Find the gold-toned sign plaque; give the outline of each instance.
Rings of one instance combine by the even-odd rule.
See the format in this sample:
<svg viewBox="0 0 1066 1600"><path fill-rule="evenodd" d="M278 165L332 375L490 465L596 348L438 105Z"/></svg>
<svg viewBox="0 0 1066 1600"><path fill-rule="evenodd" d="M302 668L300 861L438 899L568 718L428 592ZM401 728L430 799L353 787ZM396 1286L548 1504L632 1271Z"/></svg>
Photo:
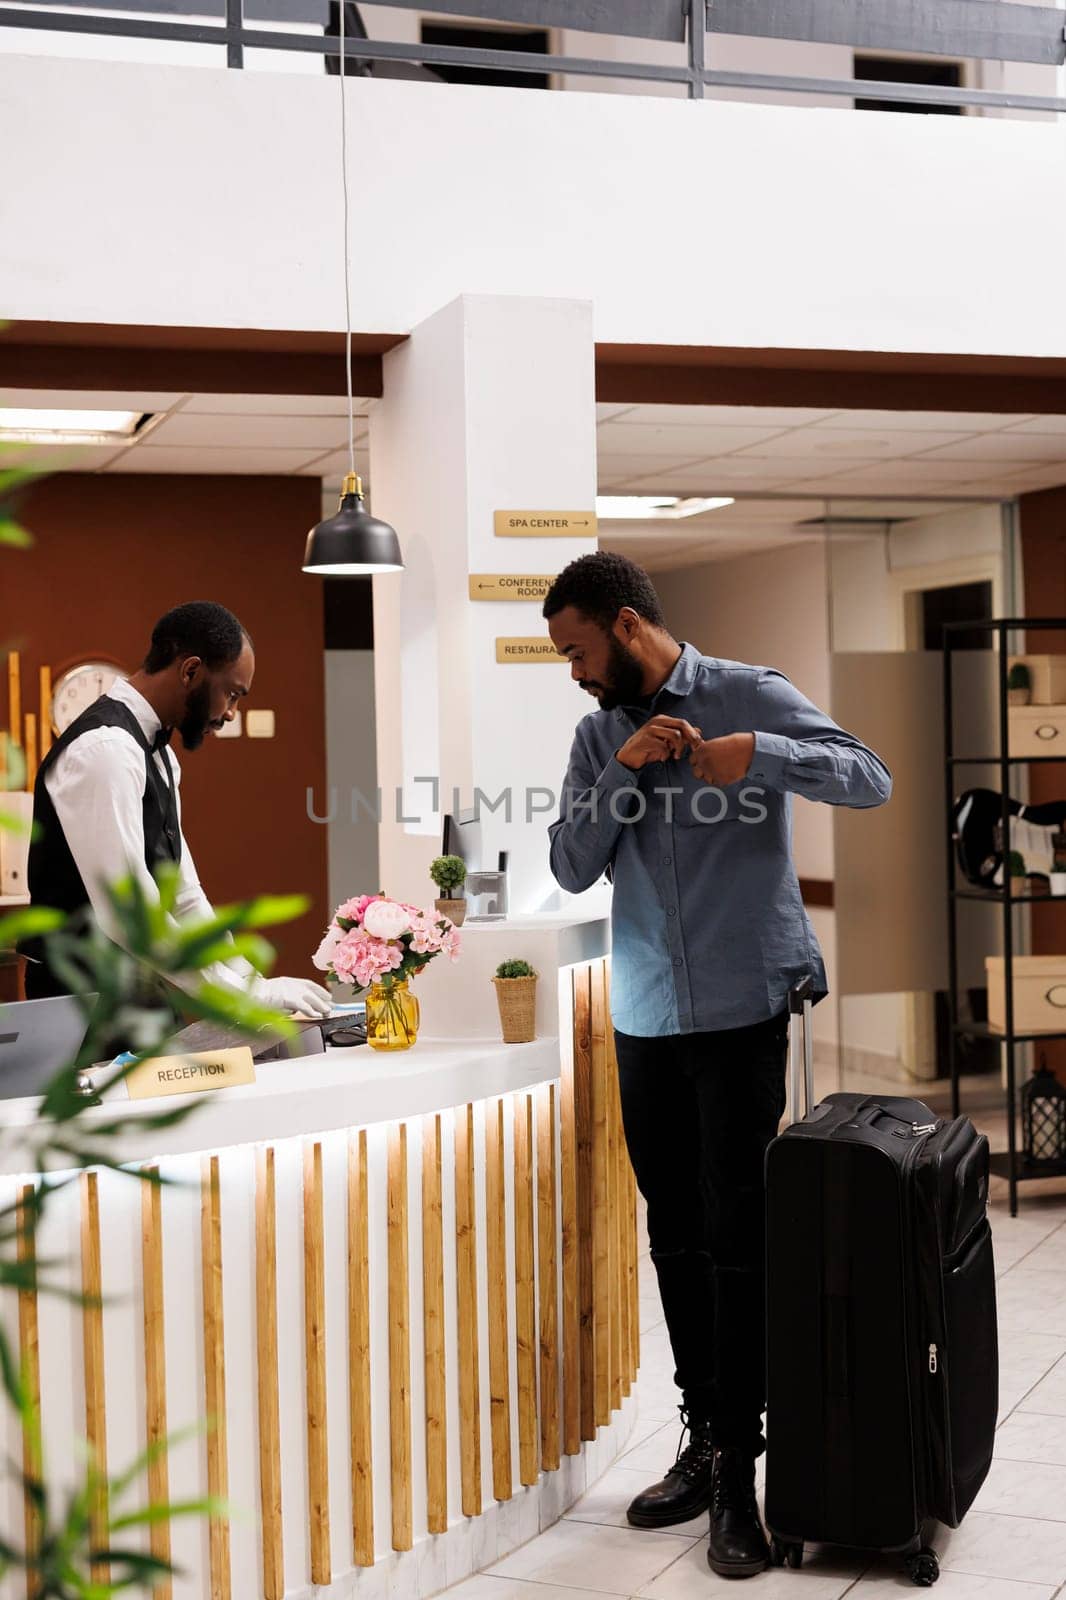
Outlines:
<svg viewBox="0 0 1066 1600"><path fill-rule="evenodd" d="M567 658L556 652L549 638L542 636L529 637L496 637L496 663L529 664L543 662L568 664Z"/></svg>
<svg viewBox="0 0 1066 1600"><path fill-rule="evenodd" d="M255 1082L254 1064L250 1047L240 1046L221 1050L147 1059L132 1070L125 1080L130 1098L147 1098L195 1092Z"/></svg>
<svg viewBox="0 0 1066 1600"><path fill-rule="evenodd" d="M597 537L597 517L595 511L497 510L493 517L496 537Z"/></svg>
<svg viewBox="0 0 1066 1600"><path fill-rule="evenodd" d="M496 574L478 573L469 575L469 596L471 600L543 601L554 579L552 574L527 575L523 574Z"/></svg>

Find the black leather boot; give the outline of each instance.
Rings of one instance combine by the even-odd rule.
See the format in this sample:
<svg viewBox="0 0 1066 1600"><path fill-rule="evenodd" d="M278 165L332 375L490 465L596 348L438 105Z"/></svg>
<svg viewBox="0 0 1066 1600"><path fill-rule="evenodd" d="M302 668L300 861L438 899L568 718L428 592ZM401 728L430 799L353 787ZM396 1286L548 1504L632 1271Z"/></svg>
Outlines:
<svg viewBox="0 0 1066 1600"><path fill-rule="evenodd" d="M642 1528L656 1528L690 1520L702 1514L711 1504L714 1452L710 1437L710 1424L703 1421L690 1422L687 1412L681 1410L683 1430L675 1462L663 1479L638 1494L628 1507L627 1518L631 1525ZM687 1432L688 1444L684 1443Z"/></svg>
<svg viewBox="0 0 1066 1600"><path fill-rule="evenodd" d="M708 1563L717 1574L726 1577L748 1577L763 1571L769 1564L769 1549L760 1518L756 1499L754 1458L738 1449L722 1449L715 1452L710 1512Z"/></svg>

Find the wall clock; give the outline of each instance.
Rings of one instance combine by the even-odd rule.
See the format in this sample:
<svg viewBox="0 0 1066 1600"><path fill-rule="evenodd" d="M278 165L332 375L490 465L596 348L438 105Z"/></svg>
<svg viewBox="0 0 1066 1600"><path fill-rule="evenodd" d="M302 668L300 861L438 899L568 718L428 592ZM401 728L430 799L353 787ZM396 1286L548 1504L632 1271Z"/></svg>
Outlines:
<svg viewBox="0 0 1066 1600"><path fill-rule="evenodd" d="M80 714L111 688L116 681L125 679L127 675L118 663L99 657L77 663L61 673L54 683L51 707L51 719L55 733L60 736Z"/></svg>

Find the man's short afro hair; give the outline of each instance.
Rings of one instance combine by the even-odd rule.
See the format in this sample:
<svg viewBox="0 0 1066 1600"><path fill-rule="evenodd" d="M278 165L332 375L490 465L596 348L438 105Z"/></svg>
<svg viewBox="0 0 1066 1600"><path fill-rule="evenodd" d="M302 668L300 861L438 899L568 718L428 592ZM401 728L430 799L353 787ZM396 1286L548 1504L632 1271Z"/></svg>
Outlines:
<svg viewBox="0 0 1066 1600"><path fill-rule="evenodd" d="M641 567L624 556L613 552L598 551L581 557L570 563L554 581L545 599L542 614L547 620L570 605L609 632L623 607L629 607L645 620L660 628L667 627L662 606L648 573Z"/></svg>

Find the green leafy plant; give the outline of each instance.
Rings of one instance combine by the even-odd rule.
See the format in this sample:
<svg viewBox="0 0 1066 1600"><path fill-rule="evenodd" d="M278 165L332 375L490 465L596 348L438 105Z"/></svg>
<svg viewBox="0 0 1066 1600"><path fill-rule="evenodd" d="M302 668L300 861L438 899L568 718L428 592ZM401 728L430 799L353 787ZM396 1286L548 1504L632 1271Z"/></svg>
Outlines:
<svg viewBox="0 0 1066 1600"><path fill-rule="evenodd" d="M434 859L429 868L430 877L439 890L441 898L460 898L466 875L466 864L460 857L453 855L442 855Z"/></svg>
<svg viewBox="0 0 1066 1600"><path fill-rule="evenodd" d="M1019 661L1012 664L1009 671L1007 685L1009 690L1029 690L1031 686L1031 677L1030 670L1027 664Z"/></svg>
<svg viewBox="0 0 1066 1600"><path fill-rule="evenodd" d="M495 977L502 979L534 977L538 976L534 968L527 962L521 959L512 959L501 962L497 967Z"/></svg>
<svg viewBox="0 0 1066 1600"><path fill-rule="evenodd" d="M1013 850L1009 853L1008 862L1008 872L1011 877L1025 877L1027 872L1023 855L1019 851Z"/></svg>

